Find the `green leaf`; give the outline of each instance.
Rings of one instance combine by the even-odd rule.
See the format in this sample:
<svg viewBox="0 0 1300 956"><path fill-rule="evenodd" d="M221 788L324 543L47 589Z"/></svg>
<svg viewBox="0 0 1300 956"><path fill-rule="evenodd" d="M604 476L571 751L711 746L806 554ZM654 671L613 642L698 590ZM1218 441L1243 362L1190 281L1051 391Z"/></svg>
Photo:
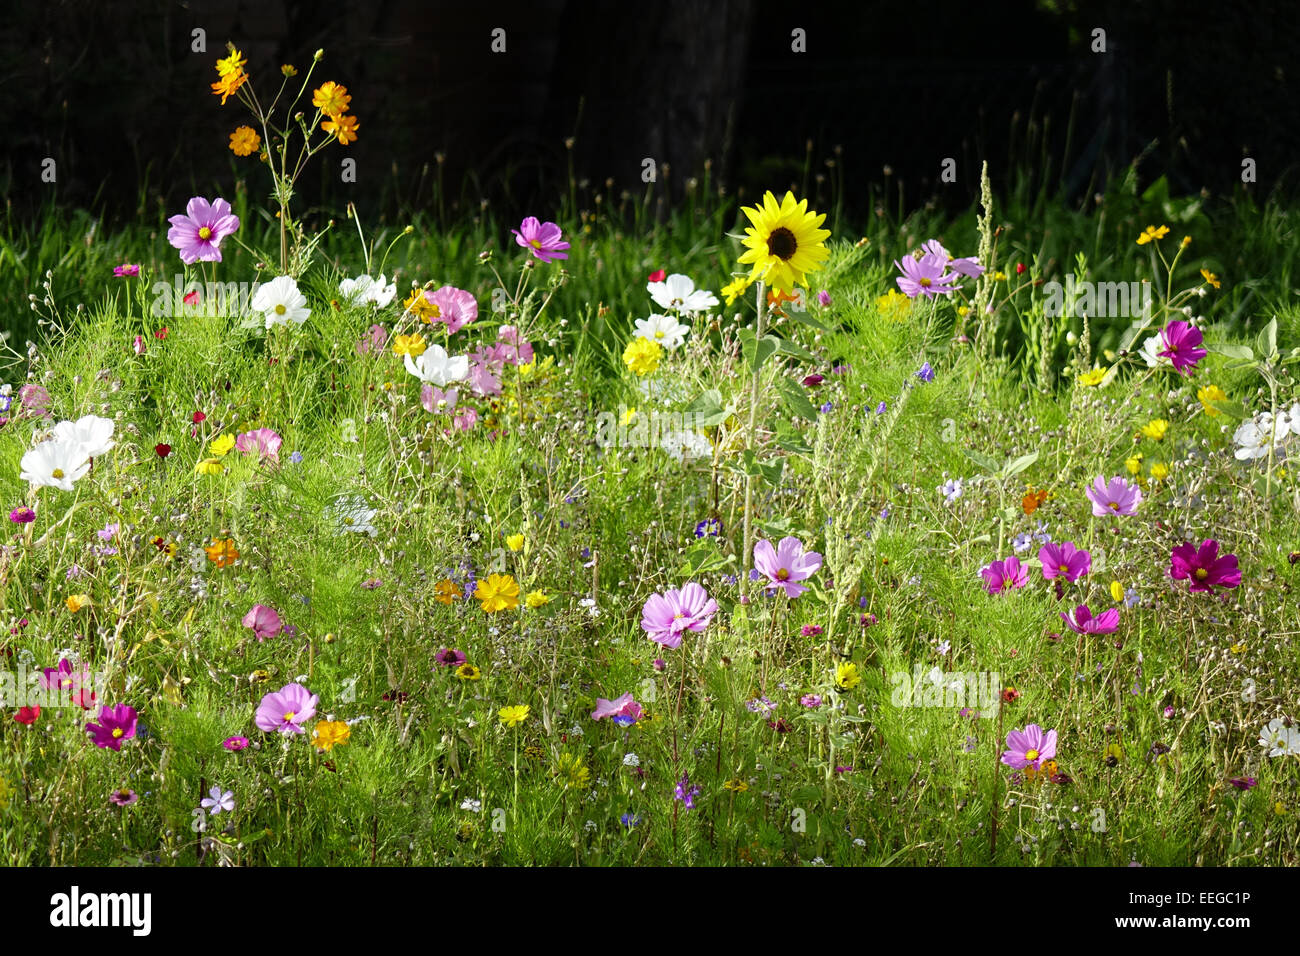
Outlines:
<svg viewBox="0 0 1300 956"><path fill-rule="evenodd" d="M810 421L816 421L819 413L800 386L796 385L793 381L782 376L777 381L778 388L791 412Z"/></svg>
<svg viewBox="0 0 1300 956"><path fill-rule="evenodd" d="M1007 463L1002 470L1002 477L1005 479L1012 477L1023 471L1038 460L1040 451L1036 450Z"/></svg>
<svg viewBox="0 0 1300 956"><path fill-rule="evenodd" d="M1263 357L1271 359L1277 352L1277 320L1275 316L1261 331L1256 341L1256 347Z"/></svg>
<svg viewBox="0 0 1300 956"><path fill-rule="evenodd" d="M807 455L813 454L813 449L804 440L801 434L785 420L778 420L775 429L775 443L782 449L796 454Z"/></svg>
<svg viewBox="0 0 1300 956"><path fill-rule="evenodd" d="M720 424L733 414L731 409L722 407L721 394L717 389L708 389L697 398L687 407L686 412L694 416L695 427L712 427Z"/></svg>
<svg viewBox="0 0 1300 956"><path fill-rule="evenodd" d="M785 339L777 338L777 350L783 354L792 356L806 362L815 364L817 360L813 354L796 343Z"/></svg>
<svg viewBox="0 0 1300 956"><path fill-rule="evenodd" d="M1221 343L1206 345L1207 350L1223 355L1229 358L1242 360L1248 362L1253 362L1255 358L1255 353L1249 346Z"/></svg>
<svg viewBox="0 0 1300 956"><path fill-rule="evenodd" d="M963 448L963 454L987 473L991 475L997 474L1000 470L998 465L990 459L972 450Z"/></svg>
<svg viewBox="0 0 1300 956"><path fill-rule="evenodd" d="M1239 421L1243 421L1252 417L1252 413L1240 402L1211 400L1208 404L1218 411L1226 415Z"/></svg>
<svg viewBox="0 0 1300 956"><path fill-rule="evenodd" d="M775 336L765 335L762 340L757 341L753 329L741 329L738 334L742 344L742 353L751 372L758 372L775 351L779 340Z"/></svg>

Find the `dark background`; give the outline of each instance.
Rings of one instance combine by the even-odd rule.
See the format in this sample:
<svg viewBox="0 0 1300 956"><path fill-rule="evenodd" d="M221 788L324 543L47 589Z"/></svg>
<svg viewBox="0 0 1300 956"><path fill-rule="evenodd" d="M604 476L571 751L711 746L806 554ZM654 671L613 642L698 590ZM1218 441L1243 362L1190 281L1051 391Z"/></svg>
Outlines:
<svg viewBox="0 0 1300 956"><path fill-rule="evenodd" d="M776 2L769 0L610 2L546 0L455 3L384 0L329 4L280 0L142 0L135 2L9 0L0 23L0 101L6 121L0 156L0 190L15 215L36 215L49 202L94 208L110 220L175 213L191 195L229 194L236 177L265 190L253 158L238 159L227 149L228 135L248 117L233 99L223 107L208 89L228 39L244 52L255 88L270 97L285 61L305 69L318 46L327 51L311 85L331 78L349 87L361 140L327 149L299 192L337 210L350 198L374 216L444 204L447 212L488 205L508 220L528 212L547 218L576 179L610 194L642 191L642 158L668 164L656 188L677 199L708 168L709 189L750 196L769 188L836 196L851 216L871 213L872 183L904 181L908 206L928 201L965 209L978 194L978 161L988 159L996 187L1021 175L1070 201L1083 201L1137 157L1143 183L1166 174L1173 194L1238 188L1244 155L1257 160L1259 190L1290 189L1300 144L1297 115L1300 4L1283 0L1240 2L1013 0L1006 2ZM357 183L340 184L338 161L346 155L357 159ZM957 183L937 181L943 158L957 160ZM40 183L43 158L57 160L57 185ZM507 53L489 51L494 27L507 30ZM1107 53L1090 52L1092 28L1105 28ZM190 30L206 29L207 53L192 53ZM807 53L791 52L794 28L806 30Z"/></svg>

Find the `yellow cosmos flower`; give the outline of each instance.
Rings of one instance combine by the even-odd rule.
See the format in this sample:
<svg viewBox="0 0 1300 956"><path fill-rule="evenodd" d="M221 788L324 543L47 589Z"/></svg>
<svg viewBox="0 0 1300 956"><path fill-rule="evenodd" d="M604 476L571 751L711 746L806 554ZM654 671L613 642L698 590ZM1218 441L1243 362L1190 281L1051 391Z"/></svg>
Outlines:
<svg viewBox="0 0 1300 956"><path fill-rule="evenodd" d="M633 421L638 411L634 408L626 409L622 417L621 424L624 428L627 426Z"/></svg>
<svg viewBox="0 0 1300 956"><path fill-rule="evenodd" d="M71 613L76 613L83 607L92 605L91 597L85 594L76 594L68 596L65 603Z"/></svg>
<svg viewBox="0 0 1300 956"><path fill-rule="evenodd" d="M1245 642L1238 642L1230 645L1230 651L1235 655L1239 655L1245 652L1247 645Z"/></svg>
<svg viewBox="0 0 1300 956"><path fill-rule="evenodd" d="M900 322L906 319L911 310L912 300L896 289L889 289L886 294L876 298L876 307L881 317L891 322Z"/></svg>
<svg viewBox="0 0 1300 956"><path fill-rule="evenodd" d="M1113 601L1118 602L1122 601L1124 597L1124 590L1122 585L1118 580L1113 580L1110 584L1110 593Z"/></svg>
<svg viewBox="0 0 1300 956"><path fill-rule="evenodd" d="M1086 372L1080 374L1077 379L1077 384L1082 387L1095 387L1101 384L1107 373L1107 369L1098 367Z"/></svg>
<svg viewBox="0 0 1300 956"><path fill-rule="evenodd" d="M248 75L239 69L222 76L218 82L211 84L212 94L221 96L222 106L226 102L227 98L235 93L248 80Z"/></svg>
<svg viewBox="0 0 1300 956"><path fill-rule="evenodd" d="M1155 419L1140 428L1142 435L1156 441L1162 441L1169 426L1169 421L1162 419Z"/></svg>
<svg viewBox="0 0 1300 956"><path fill-rule="evenodd" d="M215 438L209 445L209 453L214 456L219 457L225 456L234 448L236 441L234 437L228 433Z"/></svg>
<svg viewBox="0 0 1300 956"><path fill-rule="evenodd" d="M655 371L658 367L663 354L663 348L656 342L638 336L629 343L623 354L623 361L632 372L639 376L643 376Z"/></svg>
<svg viewBox="0 0 1300 956"><path fill-rule="evenodd" d="M1143 456L1140 452L1125 459L1125 465L1130 474L1135 475L1139 474L1142 466Z"/></svg>
<svg viewBox="0 0 1300 956"><path fill-rule="evenodd" d="M851 690L861 682L861 676L855 663L839 663L836 667L835 683L841 690Z"/></svg>
<svg viewBox="0 0 1300 956"><path fill-rule="evenodd" d="M512 552L519 552L524 548L525 542L525 536L521 533L517 533L512 535L507 536L505 540L507 545Z"/></svg>
<svg viewBox="0 0 1300 956"><path fill-rule="evenodd" d="M399 356L409 354L414 358L426 352L427 345L420 332L408 335L399 335L395 336L392 347L395 354Z"/></svg>
<svg viewBox="0 0 1300 956"><path fill-rule="evenodd" d="M831 232L820 228L826 216L807 210L807 200L796 201L793 193L788 191L779 204L772 192L767 191L760 205L741 209L751 224L742 243L747 248L737 261L751 266L750 281L764 281L771 289L789 293L798 285L807 285L807 272L820 270L829 255L825 242Z"/></svg>
<svg viewBox="0 0 1300 956"><path fill-rule="evenodd" d="M724 789L737 793L748 791L748 784L743 780L739 778L733 778L723 784Z"/></svg>
<svg viewBox="0 0 1300 956"><path fill-rule="evenodd" d="M1149 225L1138 238L1136 241L1138 245L1144 245L1148 243L1164 237L1170 231L1168 227L1163 225L1158 228L1154 226Z"/></svg>
<svg viewBox="0 0 1300 956"><path fill-rule="evenodd" d="M1221 283L1218 276L1204 268L1199 270L1206 283L1216 289L1221 288Z"/></svg>
<svg viewBox="0 0 1300 956"><path fill-rule="evenodd" d="M209 561L216 564L218 568L224 568L233 564L240 556L232 538L214 540L213 544L204 548Z"/></svg>
<svg viewBox="0 0 1300 956"><path fill-rule="evenodd" d="M1149 473L1152 480L1157 481L1162 481L1170 475L1170 470L1167 464L1157 462L1151 464Z"/></svg>
<svg viewBox="0 0 1300 956"><path fill-rule="evenodd" d="M729 307L737 298L745 293L751 284L751 279L747 276L741 276L733 279L733 281L724 286L721 291L726 301L726 303Z"/></svg>
<svg viewBox="0 0 1300 956"><path fill-rule="evenodd" d="M404 301L404 308L423 322L430 323L433 318L439 317L440 311L437 305L429 301L422 289L413 289L410 294Z"/></svg>
<svg viewBox="0 0 1300 956"><path fill-rule="evenodd" d="M261 144L260 136L250 127L245 125L237 128L230 136L229 148L238 156L247 156L257 151Z"/></svg>
<svg viewBox="0 0 1300 956"><path fill-rule="evenodd" d="M206 458L198 462L195 468L195 472L199 474L210 475L221 475L225 470L219 458Z"/></svg>
<svg viewBox="0 0 1300 956"><path fill-rule="evenodd" d="M355 116L339 116L326 121L321 124L322 130L335 136L341 145L346 145L357 140L356 130L360 127Z"/></svg>
<svg viewBox="0 0 1300 956"><path fill-rule="evenodd" d="M347 111L351 98L346 87L339 85L332 81L327 81L313 92L312 104L325 115L332 118L336 118Z"/></svg>
<svg viewBox="0 0 1300 956"><path fill-rule="evenodd" d="M1218 409L1214 408L1211 403L1218 401L1227 401L1227 394L1222 389L1215 385L1207 385L1198 389L1197 396L1206 414L1213 417L1221 414Z"/></svg>
<svg viewBox="0 0 1300 956"><path fill-rule="evenodd" d="M556 762L554 774L557 784L566 789L586 787L590 779L590 771L583 761L581 757L566 752L561 754Z"/></svg>
<svg viewBox="0 0 1300 956"><path fill-rule="evenodd" d="M242 72L245 64L246 60L236 48L230 47L230 56L218 60L216 66L219 76L224 77Z"/></svg>
<svg viewBox="0 0 1300 956"><path fill-rule="evenodd" d="M451 605L454 601L462 596L462 592L459 586L449 579L443 579L435 584L434 588L435 592L435 600L446 605Z"/></svg>
<svg viewBox="0 0 1300 956"><path fill-rule="evenodd" d="M507 727L513 727L523 722L528 717L530 710L530 706L526 704L503 707L499 711L499 719L502 724Z"/></svg>
<svg viewBox="0 0 1300 956"><path fill-rule="evenodd" d="M551 598L539 589L532 592L529 592L525 598L525 604L531 609L536 609L541 607L550 602Z"/></svg>
<svg viewBox="0 0 1300 956"><path fill-rule="evenodd" d="M348 743L350 736L350 726L344 721L326 721L322 720L316 724L312 742L315 747L326 752L330 752L334 746Z"/></svg>
<svg viewBox="0 0 1300 956"><path fill-rule="evenodd" d="M493 613L502 610L512 610L518 607L520 589L512 575L491 574L486 580L479 580L473 597L481 603L482 609L487 613Z"/></svg>

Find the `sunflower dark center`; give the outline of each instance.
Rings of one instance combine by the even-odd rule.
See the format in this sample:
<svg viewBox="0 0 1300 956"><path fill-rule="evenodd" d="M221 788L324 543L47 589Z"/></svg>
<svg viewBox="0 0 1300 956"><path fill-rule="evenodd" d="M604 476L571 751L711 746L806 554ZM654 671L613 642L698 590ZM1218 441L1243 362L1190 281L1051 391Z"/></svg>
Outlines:
<svg viewBox="0 0 1300 956"><path fill-rule="evenodd" d="M789 260L795 254L797 247L797 241L793 232L785 227L780 227L771 233L768 240L769 253L783 260Z"/></svg>

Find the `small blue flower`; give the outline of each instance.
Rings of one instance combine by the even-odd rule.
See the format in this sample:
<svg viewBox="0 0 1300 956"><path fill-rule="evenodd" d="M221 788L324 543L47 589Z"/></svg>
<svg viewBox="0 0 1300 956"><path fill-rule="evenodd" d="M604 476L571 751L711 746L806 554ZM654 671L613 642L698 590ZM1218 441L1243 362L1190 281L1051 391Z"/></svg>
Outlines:
<svg viewBox="0 0 1300 956"><path fill-rule="evenodd" d="M826 414L830 413L833 409L833 403L828 401L820 407L820 411L822 414Z"/></svg>
<svg viewBox="0 0 1300 956"><path fill-rule="evenodd" d="M639 825L641 821L641 816L628 813L623 813L620 818L620 823L625 827L629 829L633 828Z"/></svg>
<svg viewBox="0 0 1300 956"><path fill-rule="evenodd" d="M289 457L291 462L294 464L300 464L303 460L303 455L298 451L293 451Z"/></svg>
<svg viewBox="0 0 1300 956"><path fill-rule="evenodd" d="M879 404L876 409L876 415L882 415L886 412L887 408L886 402L882 400Z"/></svg>
<svg viewBox="0 0 1300 956"><path fill-rule="evenodd" d="M929 383L933 381L934 377L934 371L928 362L925 362L921 368L915 374L922 382Z"/></svg>

